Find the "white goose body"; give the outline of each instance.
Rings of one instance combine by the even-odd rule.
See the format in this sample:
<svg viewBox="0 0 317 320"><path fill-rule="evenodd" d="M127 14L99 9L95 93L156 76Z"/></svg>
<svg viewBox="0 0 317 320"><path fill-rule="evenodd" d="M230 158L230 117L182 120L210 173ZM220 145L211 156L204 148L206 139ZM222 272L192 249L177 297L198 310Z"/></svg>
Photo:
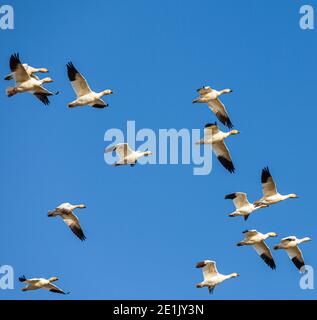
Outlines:
<svg viewBox="0 0 317 320"><path fill-rule="evenodd" d="M32 77L29 78L29 79L23 82L17 82L17 84L16 88L18 93L29 92L33 93L36 92L37 92L38 88L42 86L44 84L52 81L49 81L49 78L45 78L40 80Z"/></svg>
<svg viewBox="0 0 317 320"><path fill-rule="evenodd" d="M286 250L287 253L290 259L298 269L298 270L303 271L302 269L305 265L305 264L302 253L299 247L299 245L305 242L311 241L312 239L308 237L306 237L299 239L295 236L288 236L290 237L283 238L278 245L274 246L274 249L277 250L282 249Z"/></svg>
<svg viewBox="0 0 317 320"><path fill-rule="evenodd" d="M270 196L266 196L260 199L259 202L260 204L265 205L270 205L275 204L282 201L286 200L294 197L291 195L281 195L280 193L276 193L276 194Z"/></svg>
<svg viewBox="0 0 317 320"><path fill-rule="evenodd" d="M248 201L246 193L238 192L230 194L229 194L225 196L225 199L229 199L233 200L234 206L235 204L236 209L233 213L229 214L229 217L233 217L240 216L244 217L244 220L247 220L250 214L259 209L262 208L266 207L266 205L260 205L257 207L253 204Z"/></svg>
<svg viewBox="0 0 317 320"><path fill-rule="evenodd" d="M201 282L199 287L214 287L220 284L226 280L231 278L231 276L229 275L218 274L213 276L212 276L207 280L205 280Z"/></svg>
<svg viewBox="0 0 317 320"><path fill-rule="evenodd" d="M58 281L58 277L53 277L49 279L41 278L36 278L28 279L27 280L25 276L19 277L19 281L26 284L27 286L22 289L22 291L32 291L42 289L48 290L48 291L61 294L66 294L65 292L58 287L52 284L52 282Z"/></svg>
<svg viewBox="0 0 317 320"><path fill-rule="evenodd" d="M77 209L83 209L87 207L83 204L75 205L68 203L63 203L53 210L48 212L48 217L53 217L60 216L63 220L69 227L74 234L82 241L86 240L86 237L82 229L78 218L74 213L73 211Z"/></svg>
<svg viewBox="0 0 317 320"><path fill-rule="evenodd" d="M193 101L193 103L207 103L211 111L216 115L220 122L221 122L229 128L232 128L233 126L228 115L227 111L225 107L219 99L220 96L224 94L230 93L233 91L230 89L226 89L219 91L215 90L208 86L206 86L197 90L200 95L198 98Z"/></svg>
<svg viewBox="0 0 317 320"><path fill-rule="evenodd" d="M197 289L198 288L208 287L209 293L213 293L215 287L223 282L228 279L237 277L240 275L236 273L234 273L227 275L220 274L217 269L215 261L207 260L201 262L197 263L196 268L203 268L203 274L204 280L196 285Z"/></svg>
<svg viewBox="0 0 317 320"><path fill-rule="evenodd" d="M10 67L11 71L16 83L16 86L7 88L7 94L9 98L15 95L15 94L28 92L31 93L43 103L48 106L49 102L48 97L59 93L53 93L47 90L43 86L43 84L53 82L52 78L45 78L41 80L39 78L30 76L24 66L21 62L18 53L10 56Z"/></svg>
<svg viewBox="0 0 317 320"><path fill-rule="evenodd" d="M209 144L212 148L219 161L230 173L234 173L235 169L231 158L230 153L225 143L225 139L232 135L239 134L239 130L232 130L229 132L223 132L218 128L217 123L212 124L206 124L204 130L204 138L195 144Z"/></svg>
<svg viewBox="0 0 317 320"><path fill-rule="evenodd" d="M22 64L22 65L25 69L27 73L29 76L34 78L38 80L40 79L34 74L40 72L42 73L46 73L49 72L48 69L44 68L36 68L32 67L25 63ZM10 74L5 77L5 80L10 80L14 79L15 75L15 72L11 72Z"/></svg>
<svg viewBox="0 0 317 320"><path fill-rule="evenodd" d="M121 143L108 148L104 151L107 153L115 151L119 155L119 159L115 164L115 166L127 165L134 166L140 158L144 157L145 156L149 156L153 153L152 152L147 150L148 151L141 152L143 151L135 151L131 149L127 143Z"/></svg>
<svg viewBox="0 0 317 320"><path fill-rule="evenodd" d="M70 61L67 65L67 70L69 79L75 92L78 98L67 105L71 108L87 106L91 106L95 108L100 108L98 109L106 108L108 105L101 98L106 95L109 95L113 93L113 91L108 89L103 91L99 93L92 91L86 80L79 72Z"/></svg>
<svg viewBox="0 0 317 320"><path fill-rule="evenodd" d="M267 206L292 198L297 198L299 197L295 194L281 195L277 190L276 185L270 172L268 167L267 167L262 170L261 178L263 197L255 202L254 204L256 207L263 206Z"/></svg>
<svg viewBox="0 0 317 320"><path fill-rule="evenodd" d="M272 269L276 269L275 261L274 260L271 252L267 245L266 246L265 240L269 238L270 237L276 237L277 233L271 232L264 234L261 233L256 230L247 230L243 232L245 235L245 239L237 244L237 246L253 246L253 247L257 253L266 264Z"/></svg>
<svg viewBox="0 0 317 320"><path fill-rule="evenodd" d="M70 103L71 106L94 106L100 102L100 99L105 95L102 93L97 93L93 91L91 91L91 92L82 96Z"/></svg>

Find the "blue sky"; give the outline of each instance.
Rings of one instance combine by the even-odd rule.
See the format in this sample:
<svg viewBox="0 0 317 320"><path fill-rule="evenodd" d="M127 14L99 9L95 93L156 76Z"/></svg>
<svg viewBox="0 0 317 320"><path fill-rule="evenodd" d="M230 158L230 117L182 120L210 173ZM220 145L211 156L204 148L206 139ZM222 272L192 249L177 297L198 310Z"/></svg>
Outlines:
<svg viewBox="0 0 317 320"><path fill-rule="evenodd" d="M32 65L48 67L55 82L46 87L61 94L51 98L51 105L47 108L30 95L25 94L7 98L4 92L9 83L1 80L0 113L1 230L0 235L1 252L0 265L9 264L15 268L15 278L23 274L29 277L60 277L58 285L72 294L63 298L44 291L22 293L19 282L13 291L0 291L0 298L8 299L314 299L317 292L301 290L298 283L300 276L284 252L274 252L277 268L274 273L265 265L251 248L238 248L234 245L242 239L242 230L253 228L263 232L275 231L281 236L267 241L271 248L281 237L292 235L313 237L313 241L302 246L306 264L317 265L316 246L315 180L317 176L313 166L315 156L316 80L316 31L304 31L299 28L299 8L305 1L236 1L232 0L164 1L100 1L92 0L80 6L75 0L64 2L34 0L26 2L10 1L15 10L15 31L0 31L2 46L0 55L1 79L9 70L8 61L12 53L19 52L22 60ZM126 128L126 120L135 120L137 129L150 128L158 132L160 128L200 128L216 119L206 106L191 104L197 89L203 85L210 85L218 89L230 87L235 91L223 98L235 127L242 133L227 140L237 171L231 176L215 160L212 173L207 176L193 176L192 165L156 165L116 168L107 165L103 160L104 134L108 128ZM228 219L227 214L233 211L233 204L223 196L234 191L247 191L250 201L261 197L260 175L262 167L269 166L281 193L296 193L301 197L268 208L251 217L246 224L242 219ZM111 106L105 110L86 108L69 110L66 104L76 98L66 75L66 64L70 59L75 64L97 92L110 87L116 93L106 99ZM59 219L47 219L47 211L66 201L87 204L87 209L77 212L88 240L82 244ZM194 285L202 279L201 271L195 268L195 263L208 258L217 261L219 271L225 274L237 271L241 276L217 287L214 296L209 296L206 289L196 289Z"/></svg>

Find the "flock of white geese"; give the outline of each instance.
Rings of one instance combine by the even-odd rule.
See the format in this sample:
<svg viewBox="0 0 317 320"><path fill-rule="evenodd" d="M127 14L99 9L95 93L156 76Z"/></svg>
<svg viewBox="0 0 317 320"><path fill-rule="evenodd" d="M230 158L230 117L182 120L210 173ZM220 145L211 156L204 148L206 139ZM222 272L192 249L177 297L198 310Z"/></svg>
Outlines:
<svg viewBox="0 0 317 320"><path fill-rule="evenodd" d="M21 62L19 54L12 54L9 63L11 73L4 78L8 81L15 80L15 86L7 88L7 97L22 93L31 93L45 105L50 105L49 97L57 94L46 89L43 85L54 81L49 77L41 79L35 73L48 73L48 68L35 68ZM290 198L298 198L294 193L283 195L278 192L269 168L263 168L261 178L263 197L253 203L248 202L247 193L237 192L226 195L225 199L231 199L236 209L228 217L242 216L246 221L254 212ZM70 61L67 65L67 74L76 95L76 99L68 104L69 108L89 106L100 109L108 107L108 104L101 98L114 92L109 89L99 92L92 91L86 80ZM198 145L209 144L212 148L217 158L223 167L231 173L235 172L235 168L228 149L225 143L225 139L233 135L239 134L239 130L232 130L226 133L220 130L216 122L205 126L203 139L197 142ZM197 89L199 96L193 103L206 103L221 123L231 129L233 125L223 104L220 100L221 95L231 93L231 88L218 91L208 86ZM247 230L243 232L245 238L236 245L240 246L252 246L256 252L271 269L276 269L276 264L271 251L265 242L268 238L279 236L274 232L262 233L255 230ZM74 205L69 203L63 203L48 213L48 217L55 217L60 216L64 222L79 239L84 241L86 237L77 216L73 213L77 209L83 209L87 207L83 204ZM196 268L202 268L203 274L203 282L196 284L197 288L207 287L211 294L216 286L228 279L238 277L238 272L227 275L220 274L217 269L215 261L206 260L196 264ZM274 246L275 250L284 249L293 263L301 272L305 272L305 263L299 245L312 239L308 237L299 239L295 236L289 236L282 239L279 244ZM152 154L148 149L144 152L132 150L126 142L106 148L104 152L116 152L119 158L114 166L129 165L134 166L141 157L148 156ZM18 279L27 286L21 290L25 291L43 289L56 293L66 294L63 290L51 283L59 279L53 276L49 279L39 278L28 279L24 275Z"/></svg>

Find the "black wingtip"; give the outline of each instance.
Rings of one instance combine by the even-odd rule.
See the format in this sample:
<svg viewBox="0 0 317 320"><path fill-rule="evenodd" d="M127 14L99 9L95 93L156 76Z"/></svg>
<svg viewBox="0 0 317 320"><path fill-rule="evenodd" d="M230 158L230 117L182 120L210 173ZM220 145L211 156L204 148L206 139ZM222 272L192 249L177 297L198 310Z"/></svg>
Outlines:
<svg viewBox="0 0 317 320"><path fill-rule="evenodd" d="M217 126L217 122L213 123L209 123L205 125L205 128L208 128L213 126Z"/></svg>
<svg viewBox="0 0 317 320"><path fill-rule="evenodd" d="M231 173L234 173L235 172L235 168L232 162L221 156L219 156L218 159L223 166Z"/></svg>
<svg viewBox="0 0 317 320"><path fill-rule="evenodd" d="M276 265L274 260L273 259L269 257L264 254L263 254L260 256L267 265L273 270L277 269L276 268Z"/></svg>
<svg viewBox="0 0 317 320"><path fill-rule="evenodd" d="M87 238L86 237L83 233L82 235L77 235L79 239L83 242L86 241Z"/></svg>
<svg viewBox="0 0 317 320"><path fill-rule="evenodd" d="M270 167L264 167L262 170L261 178L261 182L264 183L266 183L271 176L271 174L269 168Z"/></svg>
<svg viewBox="0 0 317 320"><path fill-rule="evenodd" d="M20 57L19 58L19 53L15 53L11 55L9 64L10 66L11 71L14 72L16 69L17 65L21 64Z"/></svg>
<svg viewBox="0 0 317 320"><path fill-rule="evenodd" d="M202 262L198 262L196 265L196 268L202 268L206 266L206 263L204 261L200 261Z"/></svg>
<svg viewBox="0 0 317 320"><path fill-rule="evenodd" d="M225 199L231 199L232 200L236 198L236 193L232 193L227 195L226 194Z"/></svg>
<svg viewBox="0 0 317 320"><path fill-rule="evenodd" d="M234 126L230 120L229 118L228 118L225 125L230 129L232 129Z"/></svg>
<svg viewBox="0 0 317 320"><path fill-rule="evenodd" d="M67 70L68 76L70 81L75 81L76 77L76 75L78 72L78 71L75 67L73 63L71 62L72 61L68 62L66 66L67 66Z"/></svg>
<svg viewBox="0 0 317 320"><path fill-rule="evenodd" d="M302 267L306 266L305 265L305 263L301 261L296 257L295 257L291 259L293 260L292 261L294 264L298 269L299 270L301 271Z"/></svg>
<svg viewBox="0 0 317 320"><path fill-rule="evenodd" d="M199 94L199 91L205 88L205 86L203 86L199 88L196 90Z"/></svg>
<svg viewBox="0 0 317 320"><path fill-rule="evenodd" d="M25 282L27 280L25 276L24 275L18 278L20 282Z"/></svg>
<svg viewBox="0 0 317 320"><path fill-rule="evenodd" d="M95 104L91 106L94 108L100 109L104 109L108 107L109 105L108 104L102 105L99 104Z"/></svg>

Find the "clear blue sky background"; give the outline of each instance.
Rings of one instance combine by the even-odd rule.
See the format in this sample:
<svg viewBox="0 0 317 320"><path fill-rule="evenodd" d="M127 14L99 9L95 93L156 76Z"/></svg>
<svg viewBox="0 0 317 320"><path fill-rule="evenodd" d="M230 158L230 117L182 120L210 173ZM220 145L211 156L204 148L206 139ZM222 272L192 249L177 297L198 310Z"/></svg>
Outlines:
<svg viewBox="0 0 317 320"><path fill-rule="evenodd" d="M308 265L317 266L315 189L316 89L316 31L304 31L299 28L299 8L306 1L210 1L145 1L92 0L81 4L74 0L62 2L33 0L29 1L10 1L15 10L15 31L0 31L2 45L0 54L1 78L9 71L8 61L12 53L19 52L24 62L49 68L55 81L46 87L60 92L47 108L29 94L6 98L5 89L10 83L0 80L0 144L1 206L0 265L9 264L15 268L15 278L23 274L29 277L60 277L58 284L72 295L61 297L45 291L21 293L21 284L16 281L14 291L0 291L2 299L314 299L317 291L304 291L299 288L299 274L284 252L274 252L278 270L272 272L250 248L236 248L235 243L242 239L242 230L253 228L263 232L276 231L281 237L268 240L270 248L282 237L291 235L312 237L314 241L301 246ZM110 128L126 128L126 120L135 120L137 129L150 128L157 131L161 128L200 128L216 119L206 106L190 103L196 96L196 89L203 85L210 85L218 89L230 87L235 92L223 98L234 124L242 133L227 140L237 169L236 174L230 175L215 160L212 173L207 176L192 176L193 165L153 165L117 168L106 165L103 156L105 131ZM230 219L226 215L233 211L233 204L223 199L225 194L237 191L247 192L251 201L261 197L260 175L262 167L269 165L281 193L296 193L301 197L268 208L251 217L247 223L238 218ZM111 107L105 110L86 108L69 110L66 105L76 97L67 78L65 65L69 60L73 61L96 91L111 88L116 93L107 99ZM86 204L88 209L77 212L88 240L82 244L59 219L47 219L47 211L66 201ZM201 271L195 268L195 263L205 259L216 259L220 273L238 272L241 276L217 287L214 296L209 296L206 289L196 289L194 285L202 279Z"/></svg>

